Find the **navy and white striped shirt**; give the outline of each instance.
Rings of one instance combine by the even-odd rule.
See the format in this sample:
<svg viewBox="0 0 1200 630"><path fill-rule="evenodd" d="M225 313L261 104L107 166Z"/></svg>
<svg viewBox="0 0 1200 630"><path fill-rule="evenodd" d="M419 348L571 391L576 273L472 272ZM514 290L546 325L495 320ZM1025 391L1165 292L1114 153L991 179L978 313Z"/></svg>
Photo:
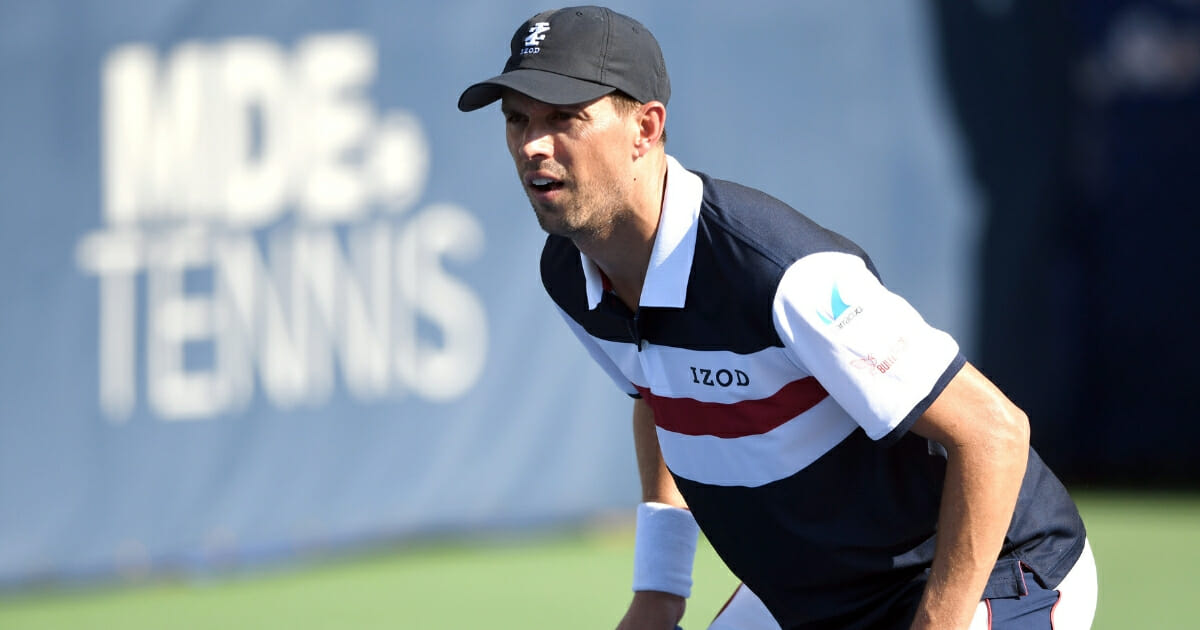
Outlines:
<svg viewBox="0 0 1200 630"><path fill-rule="evenodd" d="M637 313L633 313L606 290L602 272L565 237L548 237L540 264L544 286L581 342L624 392L645 399L653 410L663 457L705 535L730 568L764 602L784 627L849 618L880 603L929 568L945 468L944 449L907 431L966 362L951 336L928 325L906 301L884 288L868 256L852 242L821 227L782 202L753 189L690 172L669 157L663 210ZM990 598L1020 593L1022 562L1050 587L1056 586L1082 552L1085 531L1074 505L1059 482L1033 451L1002 557L984 595Z"/></svg>

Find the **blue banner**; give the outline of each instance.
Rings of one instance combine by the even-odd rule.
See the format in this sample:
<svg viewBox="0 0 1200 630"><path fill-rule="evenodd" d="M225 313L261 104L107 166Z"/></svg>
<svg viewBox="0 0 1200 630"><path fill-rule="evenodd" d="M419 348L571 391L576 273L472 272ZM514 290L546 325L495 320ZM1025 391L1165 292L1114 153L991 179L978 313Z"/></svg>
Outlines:
<svg viewBox="0 0 1200 630"><path fill-rule="evenodd" d="M513 28L543 6L527 2L449 2L419 6L367 0L332 3L281 2L254 8L233 1L53 2L0 4L0 523L0 583L214 566L342 545L428 534L575 522L637 502L627 401L578 347L541 290L536 264L543 238L517 183L495 108L468 115L454 108L461 88L501 70ZM735 6L717 2L612 3L645 23L660 39L673 80L669 151L689 167L761 188L867 247L888 281L934 322L968 341L973 210L937 86L923 6L913 1L861 8L779 1Z"/></svg>

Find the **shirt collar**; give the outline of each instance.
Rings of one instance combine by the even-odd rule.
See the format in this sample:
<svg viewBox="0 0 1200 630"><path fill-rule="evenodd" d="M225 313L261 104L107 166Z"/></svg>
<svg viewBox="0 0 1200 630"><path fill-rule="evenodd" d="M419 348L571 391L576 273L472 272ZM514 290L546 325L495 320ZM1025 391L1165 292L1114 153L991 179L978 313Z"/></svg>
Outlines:
<svg viewBox="0 0 1200 630"><path fill-rule="evenodd" d="M700 178L683 167L672 157L667 155L667 175L661 214L639 304L646 307L683 308L695 249L698 219L703 195L703 185ZM604 279L599 267L581 252L581 258L589 307L595 309L604 294Z"/></svg>

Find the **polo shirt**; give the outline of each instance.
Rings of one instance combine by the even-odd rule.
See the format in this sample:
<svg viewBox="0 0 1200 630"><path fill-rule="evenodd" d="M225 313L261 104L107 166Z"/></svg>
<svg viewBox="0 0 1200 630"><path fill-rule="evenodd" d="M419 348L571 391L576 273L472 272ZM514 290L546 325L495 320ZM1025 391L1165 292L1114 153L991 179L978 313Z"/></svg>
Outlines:
<svg viewBox="0 0 1200 630"><path fill-rule="evenodd" d="M855 244L760 191L686 170L670 156L662 211L638 308L634 313L609 291L601 270L566 238L550 235L542 252L541 275L547 292L587 351L624 393L643 398L653 410L662 457L706 537L731 571L759 596L784 628L843 622L887 603L930 567L946 463L944 448L908 430L966 362L953 338L925 322L912 306L884 286L870 258ZM997 598L1022 592L1022 563L1053 589L1083 552L1084 526L1067 492L1033 450L1003 552L984 595Z"/></svg>

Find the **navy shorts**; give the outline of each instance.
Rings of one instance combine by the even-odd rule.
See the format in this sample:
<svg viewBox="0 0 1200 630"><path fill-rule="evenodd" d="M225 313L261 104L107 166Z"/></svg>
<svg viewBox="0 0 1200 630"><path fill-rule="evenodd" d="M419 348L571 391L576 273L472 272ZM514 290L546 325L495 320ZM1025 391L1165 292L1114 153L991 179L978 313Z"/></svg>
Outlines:
<svg viewBox="0 0 1200 630"><path fill-rule="evenodd" d="M1013 595L993 596L982 601L987 613L987 629L992 630L1051 630L1051 616L1059 599L1059 591L1044 588L1032 573L1016 565L1013 572L1013 579L1002 588ZM884 602L852 618L834 619L810 626L808 630L908 630L914 617L925 586L925 578L921 576L896 591ZM740 585L734 595L710 626L710 630L779 630L780 626L770 615L765 606L744 585Z"/></svg>
<svg viewBox="0 0 1200 630"><path fill-rule="evenodd" d="M1034 574L1017 564L1014 568L1014 581L1012 585L1012 595L987 597L983 600L988 612L988 630L1053 630L1051 616L1060 596L1059 590L1045 588ZM924 589L923 580L919 588L915 588L900 599L891 620L880 619L877 623L865 626L863 630L908 630Z"/></svg>
<svg viewBox="0 0 1200 630"><path fill-rule="evenodd" d="M1083 630L1091 627L1096 605L1097 591L1096 566L1090 547L1085 540L1083 552L1073 568L1055 589L1048 589L1017 560L1009 558L998 563L971 625L971 630L1050 630L1055 627L1066 630ZM850 618L830 619L818 624L807 626L808 630L908 630L925 589L927 572L897 589L883 600ZM709 630L780 630L780 626L761 601L744 585L740 585L710 626Z"/></svg>

